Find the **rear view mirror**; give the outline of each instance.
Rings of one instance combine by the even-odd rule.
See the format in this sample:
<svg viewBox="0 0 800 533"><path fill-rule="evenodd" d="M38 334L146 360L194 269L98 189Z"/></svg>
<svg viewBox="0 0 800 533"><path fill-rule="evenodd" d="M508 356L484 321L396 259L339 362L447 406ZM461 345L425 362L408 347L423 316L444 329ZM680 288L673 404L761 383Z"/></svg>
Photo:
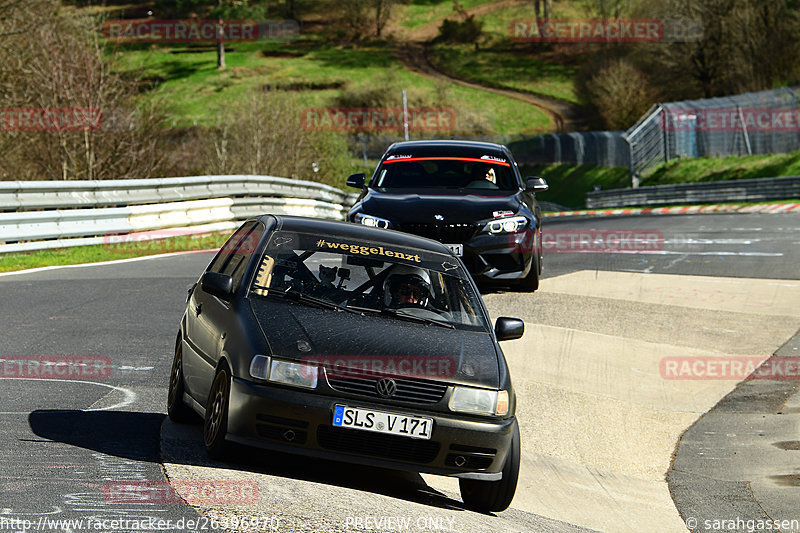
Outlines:
<svg viewBox="0 0 800 533"><path fill-rule="evenodd" d="M204 292L224 300L229 300L233 292L233 281L231 276L215 272L206 272L201 279L201 287Z"/></svg>
<svg viewBox="0 0 800 533"><path fill-rule="evenodd" d="M363 189L365 185L366 179L366 173L356 173L349 176L346 182L346 185L354 188Z"/></svg>
<svg viewBox="0 0 800 533"><path fill-rule="evenodd" d="M521 319L506 317L499 317L496 322L495 329L495 333L498 341L514 340L522 337L524 333L524 323Z"/></svg>
<svg viewBox="0 0 800 533"><path fill-rule="evenodd" d="M542 192L547 191L549 187L547 183L543 178L535 176L530 176L526 178L526 190L534 192Z"/></svg>

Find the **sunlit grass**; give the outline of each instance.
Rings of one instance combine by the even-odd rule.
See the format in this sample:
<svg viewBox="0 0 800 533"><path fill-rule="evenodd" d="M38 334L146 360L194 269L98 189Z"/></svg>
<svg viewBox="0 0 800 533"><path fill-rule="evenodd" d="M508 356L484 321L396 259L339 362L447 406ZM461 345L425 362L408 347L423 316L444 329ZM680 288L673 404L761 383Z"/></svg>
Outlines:
<svg viewBox="0 0 800 533"><path fill-rule="evenodd" d="M48 266L92 263L169 253L219 249L229 236L231 232L200 235L174 237L155 240L138 240L134 237L120 236L109 239L109 244L82 246L25 252L0 254L0 273Z"/></svg>

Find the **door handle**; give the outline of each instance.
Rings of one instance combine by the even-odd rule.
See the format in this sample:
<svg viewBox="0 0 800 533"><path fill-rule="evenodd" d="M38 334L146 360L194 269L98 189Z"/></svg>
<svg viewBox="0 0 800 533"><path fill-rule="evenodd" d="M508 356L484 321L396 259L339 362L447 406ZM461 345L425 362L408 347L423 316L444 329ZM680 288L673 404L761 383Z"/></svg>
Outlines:
<svg viewBox="0 0 800 533"><path fill-rule="evenodd" d="M198 304L194 306L195 314L199 316L201 314L202 310L202 304Z"/></svg>

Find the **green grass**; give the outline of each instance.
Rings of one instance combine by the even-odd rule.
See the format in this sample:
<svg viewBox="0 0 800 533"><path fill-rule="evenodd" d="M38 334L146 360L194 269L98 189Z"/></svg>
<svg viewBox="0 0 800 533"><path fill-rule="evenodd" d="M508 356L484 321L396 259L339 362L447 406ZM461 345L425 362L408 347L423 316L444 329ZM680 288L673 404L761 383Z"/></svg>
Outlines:
<svg viewBox="0 0 800 533"><path fill-rule="evenodd" d="M525 91L580 104L581 100L576 93L574 79L579 67L547 62L533 57L529 52L522 50L517 51L504 48L489 48L476 51L472 45L440 45L431 48L431 59L438 67L456 77L469 80L483 85Z"/></svg>
<svg viewBox="0 0 800 533"><path fill-rule="evenodd" d="M786 154L719 158L675 160L658 168L654 173L640 181L640 186L761 178L800 175L800 151ZM585 204L585 193L592 191L595 186L600 186L604 189L627 188L629 184L629 172L627 168L620 167L610 168L585 165L581 166L563 165L523 166L521 170L524 176L531 175L538 175L546 179L550 187L549 191L537 195L541 201L551 202L572 208L582 208Z"/></svg>
<svg viewBox="0 0 800 533"><path fill-rule="evenodd" d="M800 152L794 153L754 156L715 158L706 158L675 160L661 166L651 174L640 181L640 186L680 183L692 183L697 182L787 176L800 176Z"/></svg>
<svg viewBox="0 0 800 533"><path fill-rule="evenodd" d="M593 187L599 185L604 189L625 188L629 182L629 172L627 168L619 167L608 168L585 165L578 166L562 164L560 165L534 166L522 166L520 170L524 176L536 175L545 179L549 186L549 190L543 193L538 193L537 198L541 201L555 203L569 208L580 209L585 205L585 193L592 191Z"/></svg>
<svg viewBox="0 0 800 533"><path fill-rule="evenodd" d="M559 52L543 51L533 45L515 44L510 41L510 23L517 19L529 20L535 17L531 3L486 13L478 17L483 25L483 36L480 41L480 50L476 51L473 45L436 44L431 51L431 59L438 67L454 76L490 86L530 92L579 104L583 103L575 89L575 77L580 67L581 55L570 55L571 48L563 49ZM552 18L577 18L586 17L586 11L577 1L553 3Z"/></svg>
<svg viewBox="0 0 800 533"><path fill-rule="evenodd" d="M193 124L210 125L215 123L221 111L232 102L245 97L251 91L270 84L281 86L289 85L316 86L351 83L356 87L367 86L378 77L392 69L398 87L428 95L431 100L435 98L437 88L433 81L400 68L391 47L384 45L366 45L356 48L311 41L297 41L290 43L234 43L232 52L226 54L227 70L221 72L216 70L216 53L212 51L197 53L169 53L173 49L178 50L183 47L135 49L121 53L121 68L131 75L139 75L149 80L159 80L151 96L164 99L173 113L172 122L180 127ZM549 117L533 106L521 105L517 100L468 88L454 86L447 89L449 105L459 111L482 115L487 118L494 132L500 134L534 133L548 131L553 127ZM319 107L332 105L341 88L295 91L302 106ZM397 106L401 106L401 95L398 89Z"/></svg>
<svg viewBox="0 0 800 533"><path fill-rule="evenodd" d="M452 0L413 0L409 4L395 6L392 17L396 17L402 27L412 30L420 28L434 21L438 21L454 13ZM465 9L469 9L479 5L490 3L492 0L460 0L459 2Z"/></svg>
<svg viewBox="0 0 800 533"><path fill-rule="evenodd" d="M0 254L0 273L47 266L81 264L124 259L172 252L215 249L220 249L231 233L216 233L206 235L174 237L166 239L103 245L82 246L40 251Z"/></svg>

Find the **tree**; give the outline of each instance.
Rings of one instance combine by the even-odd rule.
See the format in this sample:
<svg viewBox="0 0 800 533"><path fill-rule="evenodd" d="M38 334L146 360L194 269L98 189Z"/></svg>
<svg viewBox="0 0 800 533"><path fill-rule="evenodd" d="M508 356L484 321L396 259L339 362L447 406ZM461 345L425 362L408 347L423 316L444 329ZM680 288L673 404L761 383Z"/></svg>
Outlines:
<svg viewBox="0 0 800 533"><path fill-rule="evenodd" d="M94 21L66 10L60 11L55 1L41 2L41 11L29 14L35 22L27 31L6 36L1 44L15 61L3 66L1 108L24 108L28 116L56 116L60 120L72 113L90 115L85 127L73 128L62 122L48 122L42 131L31 131L23 127L9 127L0 138L3 157L0 161L0 176L7 179L94 179L148 177L156 173L165 159L160 149L163 131L160 125L163 118L157 105L136 105L137 85L115 74L110 57L99 40Z"/></svg>

